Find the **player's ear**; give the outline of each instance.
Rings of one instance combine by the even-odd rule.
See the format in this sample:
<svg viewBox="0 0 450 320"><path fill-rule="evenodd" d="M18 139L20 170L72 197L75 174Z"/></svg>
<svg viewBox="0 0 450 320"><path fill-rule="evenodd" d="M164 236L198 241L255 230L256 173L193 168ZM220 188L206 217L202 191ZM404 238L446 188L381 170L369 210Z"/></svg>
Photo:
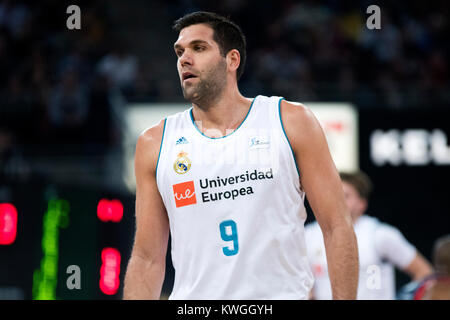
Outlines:
<svg viewBox="0 0 450 320"><path fill-rule="evenodd" d="M368 200L364 198L361 198L361 209L364 213L367 210L368 206Z"/></svg>
<svg viewBox="0 0 450 320"><path fill-rule="evenodd" d="M238 68L240 64L240 54L238 50L236 49L231 49L227 54L226 58L228 69L231 71L236 71Z"/></svg>

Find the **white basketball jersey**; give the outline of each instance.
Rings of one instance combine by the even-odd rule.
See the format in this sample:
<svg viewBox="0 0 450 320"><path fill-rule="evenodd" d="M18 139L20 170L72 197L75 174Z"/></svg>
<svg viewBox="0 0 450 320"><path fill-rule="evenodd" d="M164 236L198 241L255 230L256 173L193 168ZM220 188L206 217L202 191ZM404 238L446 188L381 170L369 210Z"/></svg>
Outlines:
<svg viewBox="0 0 450 320"><path fill-rule="evenodd" d="M306 253L304 234L304 224L306 215L297 167L280 118L280 97L256 96L245 119L235 131L220 138L210 138L199 130L202 124L193 122L192 108L166 118L157 169L157 184L169 217L172 242L172 259L175 270L174 287L169 299L306 299L313 284L313 278Z"/></svg>
<svg viewBox="0 0 450 320"><path fill-rule="evenodd" d="M414 246L410 244L396 228L381 222L376 218L364 215L358 219L354 225L354 229L358 244L360 274L359 275L357 298L359 300L391 300L395 298L395 271L394 266L403 269L411 263L416 254L416 250ZM307 248L310 261L315 279L314 295L317 300L327 300L332 299L332 291L328 272L325 248L322 232L317 222L307 224L305 229Z"/></svg>

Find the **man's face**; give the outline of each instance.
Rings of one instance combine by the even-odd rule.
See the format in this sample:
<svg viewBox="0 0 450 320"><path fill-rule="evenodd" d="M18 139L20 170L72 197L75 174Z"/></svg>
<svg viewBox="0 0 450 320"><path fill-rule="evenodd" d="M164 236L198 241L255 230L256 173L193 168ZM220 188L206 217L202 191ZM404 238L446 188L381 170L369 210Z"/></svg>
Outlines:
<svg viewBox="0 0 450 320"><path fill-rule="evenodd" d="M367 207L367 201L363 198L362 198L354 187L350 184L344 181L342 183L346 204L350 211L352 219L355 222L365 211Z"/></svg>
<svg viewBox="0 0 450 320"><path fill-rule="evenodd" d="M220 53L219 45L213 39L214 30L205 24L195 24L181 30L178 38L174 45L175 52L178 58L177 62L177 66L184 97L189 101L193 102L206 101L217 96L222 90L226 83L226 74L227 68L226 59Z"/></svg>

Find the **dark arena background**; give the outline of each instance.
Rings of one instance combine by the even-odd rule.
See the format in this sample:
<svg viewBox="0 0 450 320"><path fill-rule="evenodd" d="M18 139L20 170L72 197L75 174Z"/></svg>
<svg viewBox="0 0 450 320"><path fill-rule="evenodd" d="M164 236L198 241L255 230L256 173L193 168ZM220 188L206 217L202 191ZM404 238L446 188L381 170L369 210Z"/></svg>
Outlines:
<svg viewBox="0 0 450 320"><path fill-rule="evenodd" d="M437 238L450 233L450 76L449 53L450 18L448 1L262 1L251 0L214 2L197 0L151 1L0 1L0 299L48 300L97 299L122 299L124 275L134 239L135 187L133 165L134 150L138 134L167 115L188 108L180 88L173 45L178 36L171 28L173 21L186 13L199 10L212 11L228 16L242 27L247 39L247 65L238 86L244 96L276 95L311 106L324 127L338 170L363 170L373 179L374 190L367 213L395 226L431 261L433 243ZM162 299L170 295L174 274L169 253ZM379 28L369 28L367 7L379 6L381 17ZM404 274L397 272L397 290L411 280ZM67 9L76 4L80 14L77 22L76 11ZM315 219L310 211L307 224ZM73 277L80 274L79 284Z"/></svg>

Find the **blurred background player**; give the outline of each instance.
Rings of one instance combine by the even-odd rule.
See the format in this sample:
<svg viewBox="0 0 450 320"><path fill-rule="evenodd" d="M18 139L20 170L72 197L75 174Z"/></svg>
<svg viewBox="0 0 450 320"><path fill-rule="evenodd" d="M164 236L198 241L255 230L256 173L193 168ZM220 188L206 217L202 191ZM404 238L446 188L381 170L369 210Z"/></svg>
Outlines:
<svg viewBox="0 0 450 320"><path fill-rule="evenodd" d="M360 266L360 274L357 299L366 300L390 300L395 298L395 267L405 272L415 280L421 280L432 273L432 267L413 245L407 241L398 229L365 214L368 207L368 200L372 188L372 184L368 176L362 172L354 173L341 173L342 184L347 205L351 214L358 243ZM312 299L322 300L331 299L331 291L323 242L321 232L316 221L305 226L307 250L311 265L315 278L315 284L311 294Z"/></svg>

